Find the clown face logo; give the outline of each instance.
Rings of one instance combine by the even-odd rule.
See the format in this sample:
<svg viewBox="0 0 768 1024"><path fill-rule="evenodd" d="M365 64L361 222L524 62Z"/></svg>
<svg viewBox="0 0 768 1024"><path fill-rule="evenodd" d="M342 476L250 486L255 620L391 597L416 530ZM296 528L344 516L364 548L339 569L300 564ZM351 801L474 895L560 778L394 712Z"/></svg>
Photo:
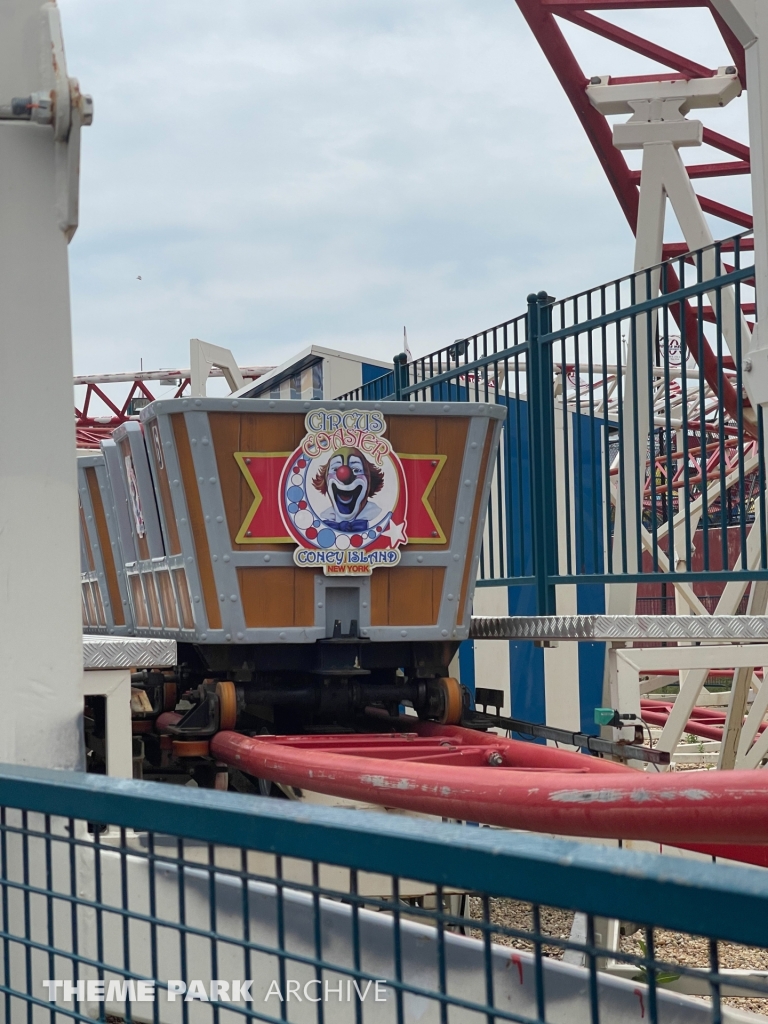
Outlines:
<svg viewBox="0 0 768 1024"><path fill-rule="evenodd" d="M356 448L340 447L323 466L313 480L313 486L329 499L331 507L326 510L324 520L328 526L350 532L368 529L368 522L381 516L381 508L370 500L383 488L384 475L381 469L370 461Z"/></svg>
<svg viewBox="0 0 768 1024"><path fill-rule="evenodd" d="M400 559L399 547L406 542L407 491L402 465L383 434L386 424L381 414L359 411L313 410L306 418L307 433L300 447L285 464L280 483L280 507L284 524L299 546L294 554L294 561L301 566L322 566L326 575L369 574L376 565L395 565Z"/></svg>

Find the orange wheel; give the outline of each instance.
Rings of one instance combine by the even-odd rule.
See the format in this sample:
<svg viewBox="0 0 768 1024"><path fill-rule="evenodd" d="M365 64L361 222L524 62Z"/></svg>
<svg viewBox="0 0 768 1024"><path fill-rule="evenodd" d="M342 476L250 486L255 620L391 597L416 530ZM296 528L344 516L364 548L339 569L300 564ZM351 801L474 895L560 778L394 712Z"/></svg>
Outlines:
<svg viewBox="0 0 768 1024"><path fill-rule="evenodd" d="M219 698L219 706L220 710L219 721L219 728L222 730L229 730L234 729L237 718L237 698L236 689L234 683L230 681L221 681L217 683L216 692Z"/></svg>
<svg viewBox="0 0 768 1024"><path fill-rule="evenodd" d="M442 677L436 681L443 698L442 705L442 711L438 720L442 724L459 724L462 716L463 706L462 686L454 677Z"/></svg>
<svg viewBox="0 0 768 1024"><path fill-rule="evenodd" d="M171 683L167 682L163 684L163 711L174 711L178 700L178 688L176 683Z"/></svg>
<svg viewBox="0 0 768 1024"><path fill-rule="evenodd" d="M206 740L173 740L173 753L178 757L203 757L209 755L209 742Z"/></svg>

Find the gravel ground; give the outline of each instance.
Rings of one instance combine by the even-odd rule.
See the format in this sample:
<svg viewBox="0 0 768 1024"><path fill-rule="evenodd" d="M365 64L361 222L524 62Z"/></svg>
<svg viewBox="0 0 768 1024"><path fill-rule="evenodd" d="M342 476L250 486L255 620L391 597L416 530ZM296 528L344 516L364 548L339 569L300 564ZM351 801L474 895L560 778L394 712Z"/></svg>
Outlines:
<svg viewBox="0 0 768 1024"><path fill-rule="evenodd" d="M528 932L532 927L532 913L530 904L508 899L491 898L489 902L490 906L491 922ZM542 934L564 939L568 939L573 921L574 912L548 907L541 907L540 914ZM533 944L527 940L506 935L493 935L493 941L498 944L526 950L533 950ZM483 908L481 897L469 897L469 917L482 920ZM542 945L543 954L556 959L562 959L563 949L556 946ZM482 938L482 932L473 930L469 933L478 938Z"/></svg>
<svg viewBox="0 0 768 1024"><path fill-rule="evenodd" d="M709 964L709 949L707 940L685 934L656 929L654 933L655 952L658 959L669 963L706 968ZM733 943L719 942L718 949L720 967L727 968L768 970L768 949L741 946ZM530 904L508 899L490 899L490 916L492 922L524 931L532 930L532 910ZM556 908L542 907L540 911L542 934L565 939L569 937L574 915L570 912ZM722 1004L745 1010L768 1015L768 998L725 997ZM533 943L528 940L504 935L493 935L493 941L499 944L526 950L533 950ZM643 955L639 944L644 934L640 931L636 935L622 937L621 948L624 952ZM483 913L482 900L478 897L470 897L468 915L475 919L482 919ZM544 955L557 959L562 959L563 950L557 946L542 945ZM479 938L483 935L477 930L469 930L469 934Z"/></svg>

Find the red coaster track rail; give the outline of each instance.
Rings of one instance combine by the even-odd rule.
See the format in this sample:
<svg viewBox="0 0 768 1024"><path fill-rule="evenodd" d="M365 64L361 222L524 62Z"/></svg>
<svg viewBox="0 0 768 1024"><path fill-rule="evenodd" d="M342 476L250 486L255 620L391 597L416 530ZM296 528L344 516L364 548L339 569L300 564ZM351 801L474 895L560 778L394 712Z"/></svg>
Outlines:
<svg viewBox="0 0 768 1024"><path fill-rule="evenodd" d="M749 771L659 773L642 772L615 762L463 728L413 720L413 731L372 734L249 737L232 731L220 731L210 740L210 755L219 761L259 778L302 789L394 808L511 828L575 836L650 840L768 866L768 773Z"/></svg>

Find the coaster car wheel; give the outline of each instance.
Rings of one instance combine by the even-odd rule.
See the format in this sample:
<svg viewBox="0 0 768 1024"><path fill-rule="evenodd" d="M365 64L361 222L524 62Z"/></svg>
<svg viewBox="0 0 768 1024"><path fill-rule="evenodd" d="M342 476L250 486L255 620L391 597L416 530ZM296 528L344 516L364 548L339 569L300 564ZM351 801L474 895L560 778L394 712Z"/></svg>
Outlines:
<svg viewBox="0 0 768 1024"><path fill-rule="evenodd" d="M461 684L453 677L439 677L436 681L436 686L439 703L439 710L436 719L440 724L446 724L455 725L461 722L463 710L463 696Z"/></svg>

